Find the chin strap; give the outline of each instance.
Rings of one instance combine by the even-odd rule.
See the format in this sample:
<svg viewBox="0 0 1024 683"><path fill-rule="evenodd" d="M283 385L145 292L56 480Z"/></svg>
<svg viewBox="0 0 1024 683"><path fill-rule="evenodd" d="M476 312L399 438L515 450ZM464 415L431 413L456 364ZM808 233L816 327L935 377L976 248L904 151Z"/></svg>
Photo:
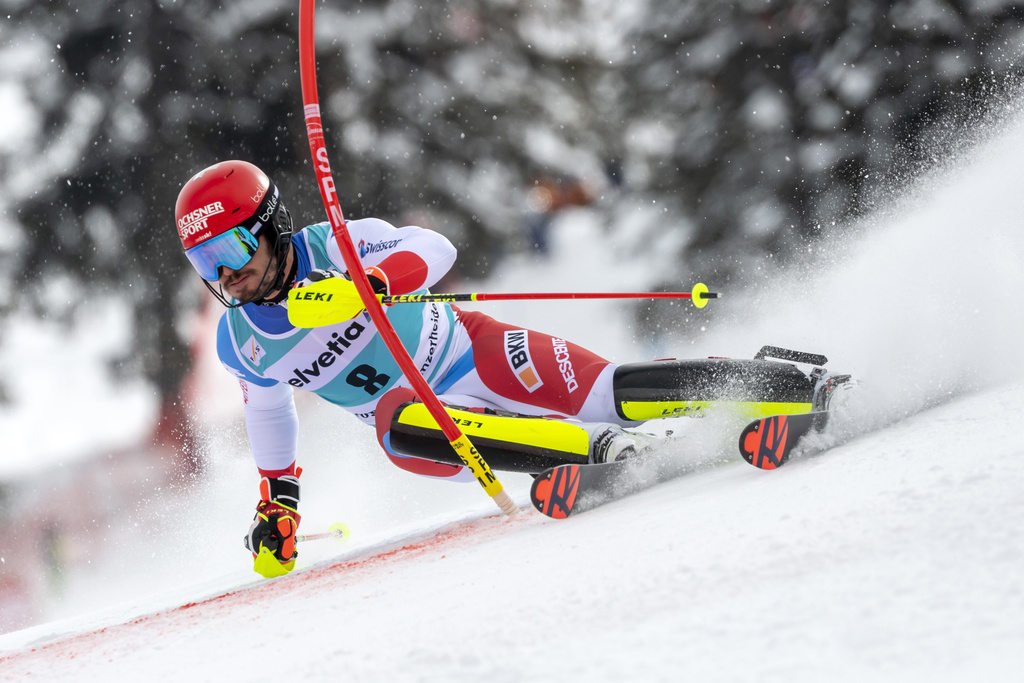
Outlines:
<svg viewBox="0 0 1024 683"><path fill-rule="evenodd" d="M263 298L253 301L259 305L266 306L271 306L276 305L287 299L288 293L291 286L295 281L297 274L298 259L296 257L286 275L283 268L280 269L274 283L269 290L278 292L273 298ZM283 258L286 258L288 253L286 249Z"/></svg>

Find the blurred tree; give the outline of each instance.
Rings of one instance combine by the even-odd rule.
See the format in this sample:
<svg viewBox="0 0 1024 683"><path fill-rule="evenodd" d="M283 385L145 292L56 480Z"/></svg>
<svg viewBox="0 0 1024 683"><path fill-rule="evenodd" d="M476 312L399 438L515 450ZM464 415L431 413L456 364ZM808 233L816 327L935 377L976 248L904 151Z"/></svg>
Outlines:
<svg viewBox="0 0 1024 683"><path fill-rule="evenodd" d="M783 261L806 249L809 240L873 209L926 166L933 166L970 136L971 127L983 119L990 104L1017 87L1020 76L1022 9L1012 2L974 3L940 0L885 2L878 0L727 2L687 2L649 0L646 18L630 34L636 51L621 74L630 89L624 119L630 123L618 144L641 193L677 197L697 227L686 251L686 261L707 278L737 276L749 260L762 260L767 253ZM647 148L635 141L645 129L654 129L660 143Z"/></svg>
<svg viewBox="0 0 1024 683"><path fill-rule="evenodd" d="M706 278L740 277L748 261L791 257L832 225L871 210L888 191L948 152L1020 73L1024 11L1010 1L908 0L768 1L586 0L534 4L502 0L452 0L441 4L405 0L354 0L320 5L317 14L318 82L336 182L348 217L375 215L400 223L414 220L447 234L463 252L457 265L466 276L484 276L506 252L529 247L524 218L532 178L577 177L590 187L610 226L624 213L616 206L660 206L655 228L687 230L686 264ZM250 159L270 172L300 224L324 220L309 161L301 110L295 6L249 1L95 0L91 2L0 0L7 19L0 29L1 85L36 115L21 138L0 144L0 230L18 235L3 246L20 290L3 303L5 313L29 304L37 315L71 318L88 297L117 296L135 312L135 346L117 365L118 373L148 378L170 402L190 364L179 315L199 305L201 289L182 255L172 225L176 192L192 173L221 158ZM55 296L53 281L72 282Z"/></svg>

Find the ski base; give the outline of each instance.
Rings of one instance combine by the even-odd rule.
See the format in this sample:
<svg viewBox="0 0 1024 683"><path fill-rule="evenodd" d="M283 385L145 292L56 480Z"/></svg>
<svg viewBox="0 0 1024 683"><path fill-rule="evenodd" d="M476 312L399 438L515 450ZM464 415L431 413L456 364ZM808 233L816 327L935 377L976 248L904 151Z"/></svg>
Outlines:
<svg viewBox="0 0 1024 683"><path fill-rule="evenodd" d="M829 413L824 410L796 415L777 415L764 418L752 422L742 431L739 441L740 452L746 461L756 467L767 470L775 469L785 464L802 439L808 434L820 432L828 424Z"/></svg>
<svg viewBox="0 0 1024 683"><path fill-rule="evenodd" d="M642 456L624 460L598 464L568 464L547 469L536 476L530 490L531 502L539 512L555 519L563 519L635 493L664 481L666 477L654 463L648 462Z"/></svg>
<svg viewBox="0 0 1024 683"><path fill-rule="evenodd" d="M556 519L564 519L630 495L672 478L673 472L657 462L658 458L646 458L641 456L604 464L566 464L547 469L537 475L531 487L530 495L533 506L544 515ZM742 455L748 463L765 470L776 469L785 463L807 435L820 432L828 423L830 414L824 410L794 415L776 415L753 421L741 433L739 444Z"/></svg>

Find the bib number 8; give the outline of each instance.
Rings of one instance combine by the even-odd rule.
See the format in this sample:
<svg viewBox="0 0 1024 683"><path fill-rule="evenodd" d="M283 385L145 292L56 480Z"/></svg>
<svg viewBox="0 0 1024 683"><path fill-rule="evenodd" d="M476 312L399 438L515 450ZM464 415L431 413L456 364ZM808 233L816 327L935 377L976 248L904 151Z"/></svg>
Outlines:
<svg viewBox="0 0 1024 683"><path fill-rule="evenodd" d="M353 369L346 378L347 383L352 386L363 389L372 396L375 395L389 383L391 379L390 375L379 373L371 366L366 364L362 364Z"/></svg>

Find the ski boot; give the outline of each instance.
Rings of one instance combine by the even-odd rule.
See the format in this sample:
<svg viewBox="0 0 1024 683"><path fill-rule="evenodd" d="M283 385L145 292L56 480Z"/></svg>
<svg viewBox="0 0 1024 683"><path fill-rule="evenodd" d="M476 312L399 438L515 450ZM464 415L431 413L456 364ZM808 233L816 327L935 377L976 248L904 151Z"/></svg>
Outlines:
<svg viewBox="0 0 1024 683"><path fill-rule="evenodd" d="M813 386L811 404L811 412L825 412L845 402L845 398L839 401L834 400L839 397L846 395L847 391L858 384L849 374L832 374L823 367L829 360L823 355L801 352L773 346L763 346L754 357L757 360L775 359L813 366L808 374Z"/></svg>
<svg viewBox="0 0 1024 683"><path fill-rule="evenodd" d="M814 382L812 405L812 412L826 412L842 405L848 400L849 391L859 383L848 374L832 374L820 367L815 367L810 374L811 378Z"/></svg>
<svg viewBox="0 0 1024 683"><path fill-rule="evenodd" d="M662 437L626 429L613 424L599 423L590 430L591 438L590 464L596 464L619 461L645 454L664 442L673 433L669 431Z"/></svg>

